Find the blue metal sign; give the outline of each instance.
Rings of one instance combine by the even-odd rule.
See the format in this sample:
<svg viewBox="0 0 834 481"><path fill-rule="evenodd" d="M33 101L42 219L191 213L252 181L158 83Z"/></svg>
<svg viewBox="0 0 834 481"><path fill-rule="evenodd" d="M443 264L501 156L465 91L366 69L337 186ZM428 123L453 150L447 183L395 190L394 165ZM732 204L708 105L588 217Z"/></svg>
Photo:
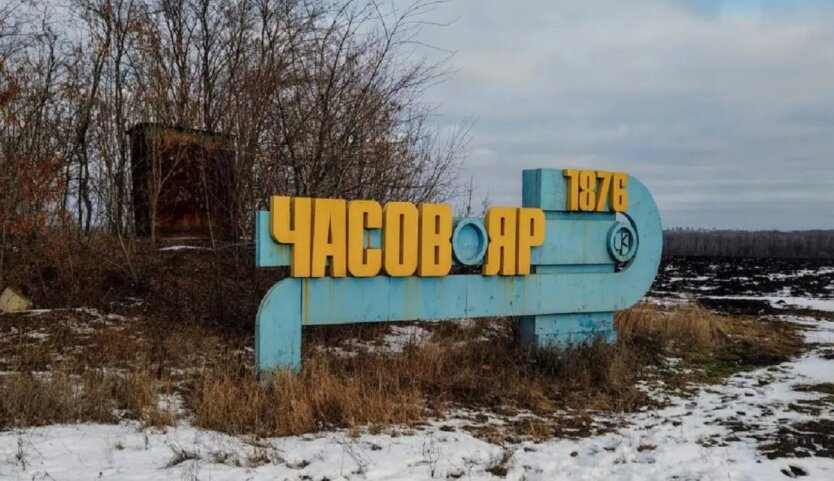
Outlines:
<svg viewBox="0 0 834 481"><path fill-rule="evenodd" d="M614 311L625 309L638 302L649 289L659 267L662 245L662 229L658 209L648 189L636 179L600 172L540 169L523 171L523 207L542 209L544 215L545 233L543 243L530 249L530 275L493 275L467 274L432 277L291 277L278 282L267 293L260 306L256 323L256 367L258 374L278 369L298 370L301 366L301 326L415 320L429 321L479 317L520 316L523 340L536 346L567 345L601 337L609 342L616 339L613 323ZM451 239L453 259L456 265L482 266L490 241L484 219L456 219ZM277 242L271 230L270 211L259 211L256 220L256 263L258 267L290 266L292 246ZM382 243L381 229L367 229L365 246L380 247ZM624 189L618 199L601 191L612 177Z"/></svg>

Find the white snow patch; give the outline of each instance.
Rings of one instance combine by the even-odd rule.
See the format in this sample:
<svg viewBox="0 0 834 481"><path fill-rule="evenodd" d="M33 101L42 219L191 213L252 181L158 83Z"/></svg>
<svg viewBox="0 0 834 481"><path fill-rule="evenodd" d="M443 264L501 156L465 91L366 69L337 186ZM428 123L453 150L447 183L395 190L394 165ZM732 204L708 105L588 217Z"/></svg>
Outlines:
<svg viewBox="0 0 834 481"><path fill-rule="evenodd" d="M160 251L165 252L172 251L195 250L210 250L205 247L185 245L175 245L173 246L169 246L157 249Z"/></svg>
<svg viewBox="0 0 834 481"><path fill-rule="evenodd" d="M834 312L834 299L815 298L786 296L707 296L712 299L727 299L750 300L758 300L767 301L775 308L789 307L803 309L807 309L830 312Z"/></svg>

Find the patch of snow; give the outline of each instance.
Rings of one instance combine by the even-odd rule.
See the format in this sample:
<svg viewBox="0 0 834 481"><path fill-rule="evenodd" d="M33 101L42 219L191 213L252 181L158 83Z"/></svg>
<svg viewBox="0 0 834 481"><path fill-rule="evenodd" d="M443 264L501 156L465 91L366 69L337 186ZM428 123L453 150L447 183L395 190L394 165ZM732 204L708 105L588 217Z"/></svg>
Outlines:
<svg viewBox="0 0 834 481"><path fill-rule="evenodd" d="M387 352L402 352L407 345L420 345L426 341L430 334L427 330L416 325L405 325L403 326L391 326L389 333L385 335L384 340L385 348Z"/></svg>
<svg viewBox="0 0 834 481"><path fill-rule="evenodd" d="M237 437L199 429L184 423L163 431L139 429L137 424L52 426L0 432L0 478L75 480L211 480L215 481L272 480L414 480L458 478L469 480L536 480L571 479L616 481L684 479L757 481L787 479L782 471L794 466L807 473L806 480L834 480L834 459L814 457L770 459L759 451L758 437L772 435L787 424L834 417L830 406L817 416L795 411L790 404L821 398L820 394L794 390L798 384L834 382L834 361L812 352L788 363L735 375L723 385L705 386L690 398L672 398L666 407L621 416L625 426L609 433L577 439L554 439L543 442L528 441L499 446L477 439L461 428L469 423L462 412L451 412L452 418L434 422L417 431L391 429L381 434L364 433L355 438L343 431L264 439ZM834 322L805 317L796 319L804 325L808 342L831 342L834 338ZM384 342L389 349L429 335L417 326L393 326ZM178 408L181 399L162 399L165 406ZM500 417L488 422L502 424Z"/></svg>
<svg viewBox="0 0 834 481"><path fill-rule="evenodd" d="M334 346L320 347L328 352L339 356L348 357L354 356L359 352L392 353L402 353L408 345L422 345L429 340L431 332L417 325L411 324L400 326L396 325L388 327L388 332L383 336L381 340L370 340L352 339L345 342L344 346Z"/></svg>
<svg viewBox="0 0 834 481"><path fill-rule="evenodd" d="M768 301L773 308L789 307L830 312L834 312L834 299L815 298L787 296L710 296L711 299L727 299L750 300L759 300Z"/></svg>
<svg viewBox="0 0 834 481"><path fill-rule="evenodd" d="M834 267L822 267L818 269L801 269L791 273L770 273L766 276L771 280L782 280L800 278L800 277L828 275L834 273Z"/></svg>
<svg viewBox="0 0 834 481"><path fill-rule="evenodd" d="M670 293L668 295L664 293L664 297L647 296L643 299L648 303L664 307L675 307L689 304L693 301L690 297L682 295L678 295Z"/></svg>
<svg viewBox="0 0 834 481"><path fill-rule="evenodd" d="M205 247L185 245L175 245L173 246L169 246L157 249L160 251L165 252L173 251L194 250L210 250Z"/></svg>
<svg viewBox="0 0 834 481"><path fill-rule="evenodd" d="M421 345L427 341L430 335L429 331L417 325L411 324L400 326L396 325L390 326L388 331L383 338L381 344L376 344L359 341L354 341L350 343L351 348L372 352L401 353L408 345Z"/></svg>

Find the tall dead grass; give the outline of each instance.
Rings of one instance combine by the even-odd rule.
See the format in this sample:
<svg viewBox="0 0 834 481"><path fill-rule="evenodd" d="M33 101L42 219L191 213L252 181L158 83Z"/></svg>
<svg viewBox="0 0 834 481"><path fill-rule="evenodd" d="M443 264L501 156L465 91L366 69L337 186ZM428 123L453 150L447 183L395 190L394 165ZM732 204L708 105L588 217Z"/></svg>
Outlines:
<svg viewBox="0 0 834 481"><path fill-rule="evenodd" d="M661 342L660 348L672 347L677 349L703 351L714 349L727 337L728 318L696 305L688 305L671 309L662 308L654 304L642 303L628 310L617 313L615 323L619 335L626 341L648 341L656 344Z"/></svg>
<svg viewBox="0 0 834 481"><path fill-rule="evenodd" d="M201 372L188 401L193 411L196 424L212 429L236 433L256 433L263 436L297 434L327 428L366 425L412 425L456 407L497 409L504 412L526 410L545 415L563 407L621 410L632 409L646 401L645 395L634 386L641 371L640 357L625 345L609 345L599 342L562 352L551 350L532 350L521 347L512 336L495 337L487 341L463 341L478 338L470 332L463 338L438 340L408 347L401 353L362 352L348 357L337 356L312 348L306 350L303 371L297 376L283 371L274 375L266 382L259 383L239 361L221 362Z"/></svg>
<svg viewBox="0 0 834 481"><path fill-rule="evenodd" d="M165 390L164 383L141 370L131 371L124 373L110 373L100 370L90 370L80 375L76 375L61 371L45 373L22 373L7 375L0 378L0 428L44 425L54 423L96 422L111 423L126 417L139 420L146 426L164 426L172 424L175 420L174 414L160 405L160 396Z"/></svg>
<svg viewBox="0 0 834 481"><path fill-rule="evenodd" d="M0 355L6 358L2 367L12 373L0 377L0 427L39 425L57 422L115 422L129 417L145 425L162 426L176 422L176 414L160 404L160 398L173 394L183 399L184 415L201 427L237 434L251 433L263 436L298 434L329 428L380 427L392 425L416 425L455 409L482 410L509 415L528 411L543 418L566 408L578 413L593 411L631 411L652 402L638 386L648 368L660 365L670 355L702 363L721 358L728 374L736 365L775 362L794 354L801 343L785 326L752 319L722 316L696 307L669 308L641 305L616 316L620 342L610 345L599 341L565 350L529 349L520 344L516 319L491 319L468 323L423 324L429 336L406 346L402 352L355 348L358 338L365 346L380 343L391 325L313 328L304 330L304 367L298 376L281 371L262 384L254 379L251 339L201 326L190 325L174 328L157 321L121 319L112 324L88 315L89 325L73 325L83 317L73 310L22 318L0 317ZM554 432L554 426L536 422L521 429L538 437ZM27 329L38 336L11 335Z"/></svg>
<svg viewBox="0 0 834 481"><path fill-rule="evenodd" d="M252 433L264 436L298 434L331 427L350 427L358 425L410 424L423 419L422 399L418 390L407 386L393 388L392 383L380 379L378 384L369 383L369 378L350 378L333 367L326 359L318 358L310 361L300 376L285 372L276 373L267 384L255 381L250 371L246 373L235 372L222 365L204 372L197 381L190 405L193 410L195 423L203 427L237 434Z"/></svg>
<svg viewBox="0 0 834 481"><path fill-rule="evenodd" d="M137 310L169 322L219 327L229 331L248 331L264 293L276 282L287 275L285 269L257 270L252 264L253 246L244 244L223 244L214 249L159 251L146 239L135 239L127 246L116 237L102 234L78 237L77 231L57 229L38 237L7 261L7 272L2 273L4 285L15 287L32 299L37 309L56 308L92 307L107 310L130 299L146 301Z"/></svg>

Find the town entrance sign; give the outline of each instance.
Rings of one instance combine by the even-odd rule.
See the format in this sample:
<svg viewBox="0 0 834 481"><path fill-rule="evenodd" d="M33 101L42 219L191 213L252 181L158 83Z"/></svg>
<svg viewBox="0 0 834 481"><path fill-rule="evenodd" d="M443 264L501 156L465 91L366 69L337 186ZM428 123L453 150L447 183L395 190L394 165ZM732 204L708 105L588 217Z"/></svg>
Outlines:
<svg viewBox="0 0 834 481"><path fill-rule="evenodd" d="M657 207L649 191L638 180L623 173L603 171L538 169L523 171L523 207L492 207L483 218L454 219L449 205L390 202L383 206L374 201L272 197L269 210L256 213L256 266L263 267L290 266L290 277L272 286L261 303L256 322L256 368L259 375L277 369L301 369L301 327L311 325L507 316L521 316L522 340L537 346L566 345L598 338L615 341L614 312L635 305L649 289L658 269L662 246L662 227Z"/></svg>

